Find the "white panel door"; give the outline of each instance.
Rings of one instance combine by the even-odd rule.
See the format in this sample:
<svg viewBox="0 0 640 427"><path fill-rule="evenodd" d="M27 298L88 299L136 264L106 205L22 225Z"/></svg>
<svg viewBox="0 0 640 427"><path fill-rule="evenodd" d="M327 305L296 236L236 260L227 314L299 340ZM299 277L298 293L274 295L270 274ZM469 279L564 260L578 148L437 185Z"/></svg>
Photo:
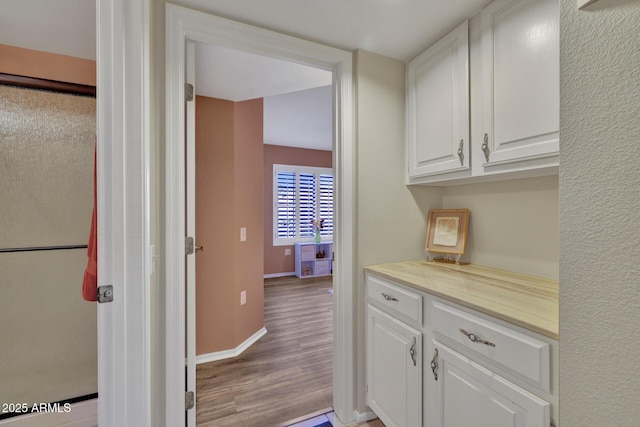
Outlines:
<svg viewBox="0 0 640 427"><path fill-rule="evenodd" d="M469 67L468 22L466 21L430 47L409 63L407 81L407 117L408 121L407 150L408 172L409 177L418 177L468 169L470 164L469 159Z"/></svg>
<svg viewBox="0 0 640 427"><path fill-rule="evenodd" d="M546 427L550 425L550 404L454 351L434 341L434 347L437 351L437 355L434 359L435 373L429 373L426 377L428 393L432 400L431 411L428 412L430 427L458 427L462 426L485 427Z"/></svg>
<svg viewBox="0 0 640 427"><path fill-rule="evenodd" d="M367 329L367 404L384 423L388 427L416 427L422 425L422 334L391 316L368 304L367 311L368 324Z"/></svg>
<svg viewBox="0 0 640 427"><path fill-rule="evenodd" d="M559 149L559 5L557 0L496 0L481 12L482 40L482 72L483 90L482 135L473 136L481 140L475 149L484 151L481 156L484 161L485 168L507 162L557 156Z"/></svg>

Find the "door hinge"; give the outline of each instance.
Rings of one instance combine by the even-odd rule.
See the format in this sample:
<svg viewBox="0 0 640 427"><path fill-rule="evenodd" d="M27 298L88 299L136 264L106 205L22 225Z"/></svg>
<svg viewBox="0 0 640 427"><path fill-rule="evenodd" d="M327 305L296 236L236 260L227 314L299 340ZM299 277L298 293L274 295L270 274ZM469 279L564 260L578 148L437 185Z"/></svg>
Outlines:
<svg viewBox="0 0 640 427"><path fill-rule="evenodd" d="M185 395L185 409L188 410L193 409L195 405L195 395L193 391L187 391Z"/></svg>
<svg viewBox="0 0 640 427"><path fill-rule="evenodd" d="M98 303L108 303L113 301L113 286L111 285L102 285L104 286L99 286L97 289L97 299Z"/></svg>
<svg viewBox="0 0 640 427"><path fill-rule="evenodd" d="M188 101L193 101L194 95L194 87L193 85L189 83L185 83L185 100Z"/></svg>
<svg viewBox="0 0 640 427"><path fill-rule="evenodd" d="M185 242L185 251L187 255L190 255L194 253L194 238L192 237L186 237Z"/></svg>

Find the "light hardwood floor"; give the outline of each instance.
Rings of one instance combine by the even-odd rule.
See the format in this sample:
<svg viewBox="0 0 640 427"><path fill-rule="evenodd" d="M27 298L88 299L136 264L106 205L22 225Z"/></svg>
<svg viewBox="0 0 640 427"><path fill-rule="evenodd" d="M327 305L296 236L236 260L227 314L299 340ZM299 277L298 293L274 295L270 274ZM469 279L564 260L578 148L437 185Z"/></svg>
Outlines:
<svg viewBox="0 0 640 427"><path fill-rule="evenodd" d="M268 333L237 358L197 365L197 425L204 427L221 426L264 427L277 426L294 419L332 406L332 349L333 345L332 316L332 297L328 292L332 285L330 277L299 279L295 277L265 279L265 325Z"/></svg>

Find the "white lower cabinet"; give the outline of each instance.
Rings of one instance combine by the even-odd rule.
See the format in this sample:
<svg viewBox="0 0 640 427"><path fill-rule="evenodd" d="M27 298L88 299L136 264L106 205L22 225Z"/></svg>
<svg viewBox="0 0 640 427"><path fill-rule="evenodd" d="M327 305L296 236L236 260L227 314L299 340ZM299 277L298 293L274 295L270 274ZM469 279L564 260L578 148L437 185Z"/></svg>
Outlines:
<svg viewBox="0 0 640 427"><path fill-rule="evenodd" d="M367 310L367 404L384 423L386 427L418 427L422 425L422 333L400 321L388 314L369 304Z"/></svg>
<svg viewBox="0 0 640 427"><path fill-rule="evenodd" d="M426 425L436 427L545 427L550 425L550 403L543 400L519 387L466 357L433 340L433 356L430 363L431 372L428 374L425 386L429 397Z"/></svg>
<svg viewBox="0 0 640 427"><path fill-rule="evenodd" d="M367 406L389 427L555 427L553 418L557 416L557 341L504 321L404 285L400 282L366 272L366 350Z"/></svg>

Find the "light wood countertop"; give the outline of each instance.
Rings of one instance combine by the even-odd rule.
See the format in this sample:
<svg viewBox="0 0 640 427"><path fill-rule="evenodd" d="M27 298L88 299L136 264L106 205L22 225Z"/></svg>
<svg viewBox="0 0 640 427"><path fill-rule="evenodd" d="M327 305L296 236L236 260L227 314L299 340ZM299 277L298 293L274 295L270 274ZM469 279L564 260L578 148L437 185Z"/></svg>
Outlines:
<svg viewBox="0 0 640 427"><path fill-rule="evenodd" d="M554 339L559 339L559 281L550 280L472 264L460 265L437 262L419 261L393 263L367 266L365 270L375 274L481 312Z"/></svg>

